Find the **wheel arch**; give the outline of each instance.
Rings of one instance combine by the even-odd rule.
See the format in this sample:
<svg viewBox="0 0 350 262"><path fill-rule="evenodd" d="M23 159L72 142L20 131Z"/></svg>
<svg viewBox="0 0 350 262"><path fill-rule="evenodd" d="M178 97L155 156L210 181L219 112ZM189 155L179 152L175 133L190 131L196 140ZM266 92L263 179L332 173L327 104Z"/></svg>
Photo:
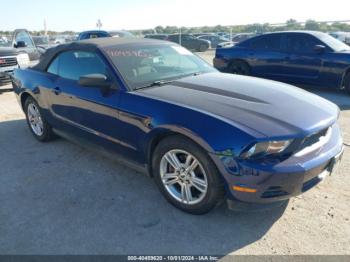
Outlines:
<svg viewBox="0 0 350 262"><path fill-rule="evenodd" d="M182 128L171 126L173 127L167 126L168 127L163 127L152 131L150 137L146 146L146 157L148 173L151 177L153 176L152 157L154 151L161 141L169 137L173 136L177 136L182 137L191 141L197 145L207 153L212 152L212 149L209 144L204 141L200 136L188 130ZM211 158L210 153L209 156Z"/></svg>
<svg viewBox="0 0 350 262"><path fill-rule="evenodd" d="M25 103L25 101L29 98L27 97L32 97L34 99L33 95L28 92L23 92L20 96L20 102L22 110L24 111Z"/></svg>

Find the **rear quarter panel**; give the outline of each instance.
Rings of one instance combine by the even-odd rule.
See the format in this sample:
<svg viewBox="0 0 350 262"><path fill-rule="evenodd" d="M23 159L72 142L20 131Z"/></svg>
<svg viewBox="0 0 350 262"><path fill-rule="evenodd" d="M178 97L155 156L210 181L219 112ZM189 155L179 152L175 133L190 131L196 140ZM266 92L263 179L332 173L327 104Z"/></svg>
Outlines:
<svg viewBox="0 0 350 262"><path fill-rule="evenodd" d="M14 91L17 96L19 102L23 110L23 98L28 95L32 96L38 103L43 110L43 114L45 114L45 117L50 118L48 101L47 96L48 98L48 92L51 92L51 88L53 87L53 83L55 76L42 72L31 69L18 69L14 71L13 80L13 87Z"/></svg>

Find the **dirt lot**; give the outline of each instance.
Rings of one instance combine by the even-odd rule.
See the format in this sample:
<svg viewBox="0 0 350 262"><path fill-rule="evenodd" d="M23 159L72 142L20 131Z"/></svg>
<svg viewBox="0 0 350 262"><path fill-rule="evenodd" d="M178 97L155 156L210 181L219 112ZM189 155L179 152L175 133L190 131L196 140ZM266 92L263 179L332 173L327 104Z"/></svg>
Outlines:
<svg viewBox="0 0 350 262"><path fill-rule="evenodd" d="M288 206L278 209L255 213L237 213L229 211L223 206L204 216L194 216L182 213L168 204L159 193L151 179L115 162L61 139L45 144L37 142L30 133L24 120L24 116L17 104L14 94L10 92L0 93L0 250L1 254L205 254L227 255L231 253L242 254L350 254L350 187L350 98L342 92L318 91L310 90L338 104L342 108L340 122L343 132L345 145L345 154L338 172L313 189L289 202ZM210 53L200 54L210 61L213 55Z"/></svg>

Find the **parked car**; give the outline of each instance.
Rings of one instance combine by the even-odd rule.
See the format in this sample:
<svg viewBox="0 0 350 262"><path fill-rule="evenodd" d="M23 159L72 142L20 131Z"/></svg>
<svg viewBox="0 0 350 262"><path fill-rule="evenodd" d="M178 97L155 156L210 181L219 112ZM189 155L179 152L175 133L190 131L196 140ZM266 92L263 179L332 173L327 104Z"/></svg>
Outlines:
<svg viewBox="0 0 350 262"><path fill-rule="evenodd" d="M0 86L11 83L10 76L14 69L20 67L24 68L34 64L38 62L40 57L40 53L28 31L24 29L18 29L13 32L12 41L8 41L8 39L3 38L0 42Z"/></svg>
<svg viewBox="0 0 350 262"><path fill-rule="evenodd" d="M289 32L279 32L262 35L245 41L231 48L217 49L214 61L214 66L221 71L238 74L249 75L276 80L301 86L310 86L334 88L345 88L350 95L350 47L325 33L308 31L291 31Z"/></svg>
<svg viewBox="0 0 350 262"><path fill-rule="evenodd" d="M110 35L108 32L100 30L92 30L88 31L85 31L80 33L77 40L81 40L93 38L98 38L111 37L111 33Z"/></svg>
<svg viewBox="0 0 350 262"><path fill-rule="evenodd" d="M230 38L230 34L225 32L217 32L216 35L221 36L219 37L225 38L229 40Z"/></svg>
<svg viewBox="0 0 350 262"><path fill-rule="evenodd" d="M33 40L38 50L42 55L46 50L47 49L53 46L53 45L49 43L49 37L47 36L32 36Z"/></svg>
<svg viewBox="0 0 350 262"><path fill-rule="evenodd" d="M257 35L258 34L252 33L240 33L235 35L231 39L234 44L236 44L242 42L253 37Z"/></svg>
<svg viewBox="0 0 350 262"><path fill-rule="evenodd" d="M149 35L145 35L144 38L148 38L162 40L166 40L168 36L168 34L147 34Z"/></svg>
<svg viewBox="0 0 350 262"><path fill-rule="evenodd" d="M200 36L207 35L211 35L211 33L193 33L192 35L198 38Z"/></svg>
<svg viewBox="0 0 350 262"><path fill-rule="evenodd" d="M66 37L64 36L56 36L55 40L54 38L54 43L57 44L63 44L67 42Z"/></svg>
<svg viewBox="0 0 350 262"><path fill-rule="evenodd" d="M340 108L325 99L289 85L261 79L220 73L194 54L176 44L158 40L129 38L125 39L106 38L85 40L49 49L39 64L30 70L16 69L13 80L14 90L25 113L28 125L35 138L43 142L49 141L56 134L83 143L122 161L152 176L164 197L177 208L190 213L201 214L209 211L226 197L232 209L251 203L265 204L284 200L308 190L317 184L333 171L343 152L341 132L337 123Z"/></svg>
<svg viewBox="0 0 350 262"><path fill-rule="evenodd" d="M350 45L350 32L333 32L328 34L339 40L347 44L348 45Z"/></svg>
<svg viewBox="0 0 350 262"><path fill-rule="evenodd" d="M36 46L48 46L49 44L49 37L45 36L32 36L32 38Z"/></svg>
<svg viewBox="0 0 350 262"><path fill-rule="evenodd" d="M197 38L190 34L181 34L181 43L180 40L180 34L172 34L171 36L170 34L166 40L180 44L186 48L188 49L197 51L202 52L206 51L210 46L210 42L206 40L200 39Z"/></svg>
<svg viewBox="0 0 350 262"><path fill-rule="evenodd" d="M201 35L203 36L199 36L198 39L203 39L209 41L210 41L210 46L213 48L217 48L218 46L223 47L232 45L232 42L224 38L220 37L216 35Z"/></svg>
<svg viewBox="0 0 350 262"><path fill-rule="evenodd" d="M130 38L131 36L131 38L135 37L131 32L120 30L122 31L115 31L117 30L109 32L111 33L112 37L125 37Z"/></svg>

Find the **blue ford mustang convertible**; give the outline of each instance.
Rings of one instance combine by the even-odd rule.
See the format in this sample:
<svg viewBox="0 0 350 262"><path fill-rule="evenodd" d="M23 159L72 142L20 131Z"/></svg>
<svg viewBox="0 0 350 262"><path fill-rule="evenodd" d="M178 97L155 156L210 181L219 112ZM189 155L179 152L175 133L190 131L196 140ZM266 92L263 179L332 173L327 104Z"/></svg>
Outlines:
<svg viewBox="0 0 350 262"><path fill-rule="evenodd" d="M242 42L230 48L220 48L216 50L216 56L214 59L214 66L221 71L231 73L255 76L284 82L301 86L310 86L332 88L344 88L350 95L350 47L329 35L321 32L305 31L289 31L264 34Z"/></svg>
<svg viewBox="0 0 350 262"><path fill-rule="evenodd" d="M89 145L134 167L149 174L153 178L165 198L179 209L194 214L204 214L226 199L231 207L272 205L304 192L317 184L327 175L332 172L343 151L341 134L337 121L339 110L337 106L319 97L289 85L257 78L220 73L192 53L177 44L157 40L102 38L61 45L47 51L38 65L32 68L15 70L13 81L13 86L26 116L28 125L33 135L40 141L48 141L57 135Z"/></svg>

